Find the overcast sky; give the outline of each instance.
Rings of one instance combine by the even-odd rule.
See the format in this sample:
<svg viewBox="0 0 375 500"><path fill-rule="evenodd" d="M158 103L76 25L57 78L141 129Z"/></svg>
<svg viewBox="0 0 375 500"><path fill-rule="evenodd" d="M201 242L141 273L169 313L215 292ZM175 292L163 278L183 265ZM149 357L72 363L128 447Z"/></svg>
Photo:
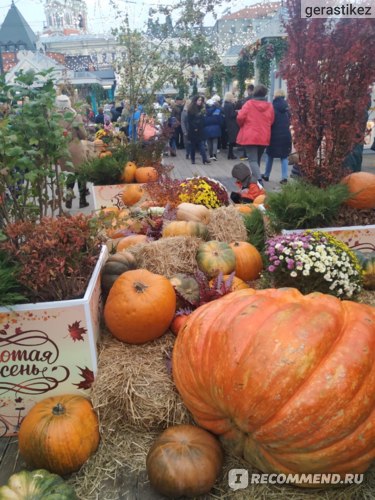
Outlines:
<svg viewBox="0 0 375 500"><path fill-rule="evenodd" d="M109 0L86 0L88 15L88 27L90 32L95 33L109 33L114 26L112 10L109 4ZM123 12L128 12L130 22L132 26L139 29L147 21L148 11L151 6L155 7L158 3L173 3L179 0L117 0ZM34 32L37 33L42 31L45 20L44 8L45 0L15 0L15 4ZM247 5L249 5L260 2L262 0L232 0L225 6L221 8L221 12L229 5L234 13ZM11 5L11 0L0 0L0 24L2 23ZM208 24L215 24L212 16L210 20L208 17Z"/></svg>

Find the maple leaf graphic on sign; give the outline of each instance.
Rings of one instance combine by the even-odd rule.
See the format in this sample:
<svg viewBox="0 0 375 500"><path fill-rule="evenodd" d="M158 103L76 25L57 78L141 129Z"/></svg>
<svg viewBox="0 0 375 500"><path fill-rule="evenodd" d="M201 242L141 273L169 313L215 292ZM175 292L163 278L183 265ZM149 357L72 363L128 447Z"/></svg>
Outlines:
<svg viewBox="0 0 375 500"><path fill-rule="evenodd" d="M72 324L68 326L69 335L75 343L75 341L82 341L84 340L83 335L87 333L87 329L83 327L80 326L81 320L80 321L76 321Z"/></svg>
<svg viewBox="0 0 375 500"><path fill-rule="evenodd" d="M72 385L76 385L79 389L90 389L92 384L94 381L94 372L87 367L84 368L78 367L77 368L81 371L80 376L84 379L80 382Z"/></svg>

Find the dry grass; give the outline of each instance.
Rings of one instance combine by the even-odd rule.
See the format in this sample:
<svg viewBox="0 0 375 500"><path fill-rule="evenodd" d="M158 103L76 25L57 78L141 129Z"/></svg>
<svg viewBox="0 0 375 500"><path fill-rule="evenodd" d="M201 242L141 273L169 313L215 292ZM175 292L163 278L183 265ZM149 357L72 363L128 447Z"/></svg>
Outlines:
<svg viewBox="0 0 375 500"><path fill-rule="evenodd" d="M99 416L101 441L98 451L89 460L80 471L70 479L79 497L85 500L111 498L116 498L116 479L124 468L134 473L142 471L145 467L145 459L152 442L164 429L172 425L192 422L191 417L182 402L171 379L170 364L170 357L175 337L170 332L161 338L141 346L122 343L107 334L104 335L99 356L98 374L92 389L92 396L93 405Z"/></svg>
<svg viewBox="0 0 375 500"><path fill-rule="evenodd" d="M214 210L210 210L210 220L208 227L212 240L215 240L229 243L233 241L247 241L247 235L241 214L233 207L229 206L230 207L222 207Z"/></svg>
<svg viewBox="0 0 375 500"><path fill-rule="evenodd" d="M198 248L201 242L199 238L183 236L168 237L152 242L128 248L128 250L135 255L139 268L147 269L151 272L165 276L169 278L178 273L193 274L198 268L195 257Z"/></svg>

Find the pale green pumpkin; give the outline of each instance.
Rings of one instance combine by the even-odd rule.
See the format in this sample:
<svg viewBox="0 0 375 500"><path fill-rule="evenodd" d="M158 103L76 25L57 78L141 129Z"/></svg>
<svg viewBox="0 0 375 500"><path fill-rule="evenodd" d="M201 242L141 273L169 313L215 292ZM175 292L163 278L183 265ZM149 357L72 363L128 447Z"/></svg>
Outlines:
<svg viewBox="0 0 375 500"><path fill-rule="evenodd" d="M0 487L0 500L76 500L77 496L71 486L64 481L59 475L51 473L44 469L40 469L32 471L22 471L11 476L8 481L7 485Z"/></svg>
<svg viewBox="0 0 375 500"><path fill-rule="evenodd" d="M235 252L232 249L227 243L213 240L200 244L197 251L196 259L199 269L210 278L217 276L221 271L224 275L229 274L235 270L236 260Z"/></svg>

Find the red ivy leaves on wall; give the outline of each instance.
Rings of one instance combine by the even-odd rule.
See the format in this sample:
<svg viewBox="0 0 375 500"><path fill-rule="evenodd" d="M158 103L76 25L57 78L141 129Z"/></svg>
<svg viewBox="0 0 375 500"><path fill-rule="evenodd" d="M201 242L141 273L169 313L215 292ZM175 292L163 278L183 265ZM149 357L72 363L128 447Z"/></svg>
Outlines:
<svg viewBox="0 0 375 500"><path fill-rule="evenodd" d="M281 76L286 80L288 88L288 99L292 116L291 120L294 133L294 145L299 155L301 171L306 178L315 185L323 186L339 182L346 173L342 163L355 144L363 142L369 102L370 86L375 81L375 66L373 62L375 43L372 19L301 19L301 0L286 0L289 16L285 23L285 28L288 35L288 50L281 64Z"/></svg>

